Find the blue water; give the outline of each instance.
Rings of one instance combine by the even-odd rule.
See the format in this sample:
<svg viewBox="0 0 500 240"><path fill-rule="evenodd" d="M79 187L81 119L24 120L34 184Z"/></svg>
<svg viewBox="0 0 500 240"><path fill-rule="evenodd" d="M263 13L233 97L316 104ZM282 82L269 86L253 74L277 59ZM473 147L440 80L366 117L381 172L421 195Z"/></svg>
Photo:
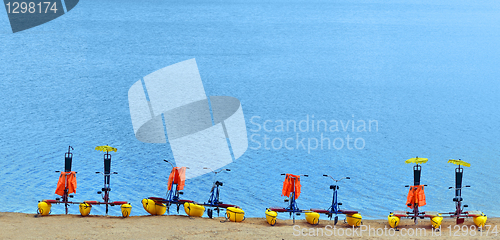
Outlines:
<svg viewBox="0 0 500 240"><path fill-rule="evenodd" d="M221 201L242 206L248 217L263 217L266 207L284 206L281 190L283 178L280 173L310 174L302 179L302 192L298 202L300 208L326 208L331 200L330 181L321 174L352 177L341 184L339 195L345 209L359 210L366 219L383 218L392 210L404 210L407 190L404 186L412 183L411 165L404 164L404 160L417 156L430 158L423 166L422 182L428 184L425 210L450 211L454 209L452 187L454 179L454 165L445 163L451 158L460 158L471 163L472 167L465 169L464 183L473 187L463 191L463 197L471 210L481 210L490 216L500 216L498 207L499 161L500 45L500 3L493 1L482 3L474 1L360 1L355 3L345 1L180 1L82 1L69 13L46 24L15 34L11 33L5 11L0 10L0 130L3 135L0 141L0 211L35 213L37 201L53 197L58 175L54 170L63 170L63 157L68 145L75 147L73 169L78 172L78 188L74 201L101 200L96 193L102 186L102 176L93 173L102 170L102 153L94 150L95 146L107 144L119 149L113 156L112 170L120 173L112 177L112 200L129 200L133 206L132 215L145 215L139 200L149 196L164 196L169 169L162 159L173 159L169 145L140 143L134 136L128 108L127 90L143 76L169 65L195 57L207 96L232 96L241 100L249 136L263 143L264 134L271 139L305 138L306 149L266 149L251 141L245 154L227 167L233 171L217 176L224 184L221 190ZM340 123L376 120L378 127L365 132L343 130L341 124L339 132L312 131L256 132L257 126L250 121L255 115L254 122L272 121L267 127L277 127L276 120L336 120ZM321 133L333 140L338 137L363 138L364 146L360 149L353 148L307 150L307 139L319 139ZM206 175L187 181L184 197L202 202L208 199L213 176ZM104 207L92 209L92 214L104 214ZM63 213L63 206L53 206L53 213ZM120 215L118 207L112 207L110 214ZM76 215L79 209L74 205L69 212Z"/></svg>

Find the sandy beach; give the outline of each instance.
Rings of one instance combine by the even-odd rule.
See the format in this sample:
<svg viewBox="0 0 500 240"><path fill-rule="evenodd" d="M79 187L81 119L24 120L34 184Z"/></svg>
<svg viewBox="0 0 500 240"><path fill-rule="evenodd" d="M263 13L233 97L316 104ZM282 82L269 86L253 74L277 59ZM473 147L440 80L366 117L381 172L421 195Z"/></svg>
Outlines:
<svg viewBox="0 0 500 240"><path fill-rule="evenodd" d="M419 239L498 239L498 233L500 222L499 218L488 219L487 225L491 226L488 233L486 229L480 232L475 228L472 219L466 219L459 230L453 219L444 219L440 233L433 231L428 219L421 220L417 226L409 219L402 219L399 231L389 230L386 220L363 220L363 224L360 228L354 229L340 221L334 228L333 221L321 220L319 225L315 226L309 225L305 220L299 219L294 226L291 220L279 220L275 226L269 226L264 218L249 218L240 223L226 222L224 218L209 219L205 218L190 218L186 216L167 215L161 216L135 216L126 218L107 216L94 216L82 217L78 215L51 215L42 217L32 214L1 212L0 217L0 239L7 239L113 239L255 239L302 239L306 238L329 239L385 239L390 238Z"/></svg>

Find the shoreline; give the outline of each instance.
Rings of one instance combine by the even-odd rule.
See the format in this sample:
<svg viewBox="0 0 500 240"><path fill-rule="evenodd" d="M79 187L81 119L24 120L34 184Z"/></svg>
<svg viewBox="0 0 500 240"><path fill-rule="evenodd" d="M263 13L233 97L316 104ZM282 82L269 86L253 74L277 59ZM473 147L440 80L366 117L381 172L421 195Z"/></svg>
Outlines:
<svg viewBox="0 0 500 240"><path fill-rule="evenodd" d="M448 239L465 238L498 239L500 228L500 218L489 218L487 224L491 226L489 231L478 232L471 218L466 219L464 223L459 225L455 225L455 219L444 219L440 233L432 230L429 218L420 220L418 225L413 224L412 219L402 219L399 227L400 231L390 230L386 219L374 220L363 220L363 225L358 228L350 227L341 220L334 226L331 220L321 220L319 225L310 225L304 219L297 220L293 226L292 220L278 220L275 226L270 226L264 218L248 218L241 222L224 222L225 218L191 218L183 215L141 216L133 216L126 218L115 216L92 215L85 217L78 215L59 215L39 216L35 214L0 212L0 238L5 239L47 238L66 239L154 239L162 238L175 239L223 238L240 239L261 239L265 238L278 239L301 239L306 238L329 239L335 238L348 239L385 239L389 238L424 239ZM496 226L496 235L493 233Z"/></svg>

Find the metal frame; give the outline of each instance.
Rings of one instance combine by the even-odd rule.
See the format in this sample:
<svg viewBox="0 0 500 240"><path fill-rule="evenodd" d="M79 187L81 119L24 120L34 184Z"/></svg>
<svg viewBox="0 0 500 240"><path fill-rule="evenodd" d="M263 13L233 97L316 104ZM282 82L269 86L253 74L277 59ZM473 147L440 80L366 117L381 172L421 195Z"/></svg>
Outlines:
<svg viewBox="0 0 500 240"><path fill-rule="evenodd" d="M426 218L425 212L419 212L419 207L417 202L418 201L414 201L413 210L410 212L407 211L407 217L413 219L415 224L418 224L418 219L424 219L425 216ZM418 186L422 184L420 184L421 174L421 165L417 164L413 166L414 178L414 182L412 186L408 185L404 186L407 187L414 188L415 191L417 187ZM418 196L417 194L413 195L414 199L415 200L419 197ZM424 185L425 188L428 185Z"/></svg>
<svg viewBox="0 0 500 240"><path fill-rule="evenodd" d="M63 195L59 198L55 198L55 200L43 200L48 203L53 204L64 204L65 208L65 214L68 214L68 207L72 204L80 204L80 202L75 202L69 201L69 198L74 198L72 197L74 196L69 194L67 179L68 177L71 173L67 173L66 175L65 173L65 186ZM70 145L68 148L68 152L65 153L65 163L64 172L71 172L72 161L73 153L71 153L71 150L75 150ZM54 171L57 173L61 173L61 171ZM75 174L77 173L76 171Z"/></svg>
<svg viewBox="0 0 500 240"><path fill-rule="evenodd" d="M166 198L155 197L151 197L147 198L159 203L162 203L166 205L166 209L168 214L170 213L170 206L172 205L176 205L177 209L177 213L179 213L180 207L180 205L184 204L185 202L194 203L194 201L190 200L186 200L180 199L180 195L184 194L178 190L178 186L176 183L172 183L172 185L171 189L167 191L166 196ZM163 160L166 162L170 164L173 170L174 166L171 162L167 160ZM188 167L185 168L189 169Z"/></svg>
<svg viewBox="0 0 500 240"><path fill-rule="evenodd" d="M453 200L455 203L455 212L443 213L446 214L450 214L449 218L457 218L456 221L457 224L460 224L464 222L466 217L473 217L471 216L470 216L468 211L464 211L464 208L468 207L468 205L462 205L463 198L461 196L461 192L463 188L467 188L471 186L470 185L462 186L463 174L464 167L463 169L460 164L455 170L455 187L449 187L449 189L455 189L455 196Z"/></svg>
<svg viewBox="0 0 500 240"><path fill-rule="evenodd" d="M104 179L104 185L100 192L99 190L96 194L100 194L103 200L103 202L93 201L85 201L85 203L92 205L105 205L106 207L105 213L108 214L109 206L122 205L128 203L125 201L116 201L110 202L110 193L111 189L110 180L111 175L115 174L119 174L116 172L111 172L111 153L110 155L108 150L104 155L104 171L102 172L94 172L97 174L102 174Z"/></svg>
<svg viewBox="0 0 500 240"><path fill-rule="evenodd" d="M330 189L334 190L333 191L332 198L332 202L330 206L326 211L322 210L312 209L311 210L319 213L323 213L327 215L331 220L334 214L335 216L334 220L334 224L335 226L338 221L338 214L342 214L353 213L357 213L357 211L350 211L340 210L340 205L342 205L343 204L338 202L338 192L339 188L338 183L339 182L345 179L350 179L350 177L344 177L340 179L336 180L332 176L324 174L325 175L322 176L331 178L336 184L334 185L330 185Z"/></svg>
<svg viewBox="0 0 500 240"><path fill-rule="evenodd" d="M413 210L411 211L396 211L392 212L395 216L400 217L404 217L413 219L415 224L418 224L418 218L423 219L427 217L431 218L437 214L437 212L421 212L419 211L419 207L417 201L418 195L414 193L414 201ZM405 187L408 187L415 188L420 185L421 175L421 167L422 166L417 163L416 164L413 168L414 177L414 181L413 185L405 185ZM426 187L429 185L424 185L422 186Z"/></svg>
<svg viewBox="0 0 500 240"><path fill-rule="evenodd" d="M295 215L300 215L300 213L305 212L311 212L311 210L300 210L296 202L295 197L295 183L294 181L293 190L291 193L291 196L287 199L285 199L285 202L289 202L288 207L284 208L268 208L271 209L272 211L281 212L288 212L293 219L293 224L295 224ZM301 174L300 176L308 177L308 175L306 174ZM286 176L285 172L284 174L283 172L282 176Z"/></svg>
<svg viewBox="0 0 500 240"><path fill-rule="evenodd" d="M223 183L218 181L216 178L217 174L222 172L225 171L230 171L230 169L220 169L219 171L215 171L207 167L202 168L207 169L213 172L214 174L214 179L210 194L208 201L201 205L203 205L209 207L207 210L207 214L209 218L213 218L213 210L217 211L218 216L220 216L220 208L234 207L238 207L234 205L224 204L220 200L220 191L219 186L223 186Z"/></svg>

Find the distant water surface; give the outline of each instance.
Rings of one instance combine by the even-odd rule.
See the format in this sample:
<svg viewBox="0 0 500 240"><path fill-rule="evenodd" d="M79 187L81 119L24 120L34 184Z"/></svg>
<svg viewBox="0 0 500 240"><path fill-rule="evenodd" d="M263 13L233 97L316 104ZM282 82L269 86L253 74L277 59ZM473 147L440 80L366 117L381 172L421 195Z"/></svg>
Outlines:
<svg viewBox="0 0 500 240"><path fill-rule="evenodd" d="M472 210L482 210L490 216L500 217L498 206L499 165L500 41L500 3L496 1L479 2L471 1L362 1L355 3L348 1L139 1L81 1L71 12L46 24L13 35L8 28L0 29L0 129L2 133L0 152L0 211L35 213L37 201L53 197L58 175L54 170L63 170L64 153L69 145L74 147L73 169L78 172L78 189L74 201L101 200L96 193L102 186L102 176L94 173L102 170L102 153L94 150L95 146L108 144L119 149L113 155L112 170L120 173L111 177L111 200L129 200L133 206L132 215L146 215L139 201L147 196L165 196L169 167L162 159L173 159L169 144L145 144L135 139L128 109L127 90L143 76L169 65L195 57L208 96L233 96L241 101L247 125L250 147L243 156L228 166L233 171L217 175L224 185L221 189L221 201L242 206L248 217L263 217L266 207L284 206L281 190L283 179L280 173L310 174L302 179L302 192L298 202L300 208L327 208L331 200L330 180L321 175L329 174L337 178L348 176L352 179L342 182L339 195L345 209L359 210L366 219L383 218L391 211L405 209L406 185L412 183L412 170L402 161L415 156L430 158L423 166L422 182L426 184L427 205L423 209L446 212L454 209L453 197L454 165L445 163L451 158L460 158L473 164L465 170L464 183L473 187L463 190L464 203ZM300 120L356 122L356 130L322 131L274 131L278 120ZM307 150L307 139L321 139L321 134L331 139L348 137L363 140L363 149L330 148ZM187 181L183 197L201 202L208 200L213 176L206 175ZM264 146L264 135L272 140L292 138L295 145L297 135L305 139L306 149L273 149L269 142ZM358 120L376 120L379 126L371 131L357 132ZM95 206L91 214L104 214L104 206ZM257 130L267 120L273 131ZM63 206L53 206L52 213L63 214ZM1 10L0 23L7 27L6 14ZM111 215L120 215L119 207L111 207ZM78 214L78 207L72 206L69 213Z"/></svg>

